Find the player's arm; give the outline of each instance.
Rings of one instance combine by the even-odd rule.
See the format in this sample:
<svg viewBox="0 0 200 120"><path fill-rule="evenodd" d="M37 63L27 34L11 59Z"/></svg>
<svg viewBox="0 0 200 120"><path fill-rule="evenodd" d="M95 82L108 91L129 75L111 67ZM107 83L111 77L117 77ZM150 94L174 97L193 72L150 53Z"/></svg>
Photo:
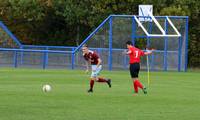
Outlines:
<svg viewBox="0 0 200 120"><path fill-rule="evenodd" d="M129 49L128 51L126 50L125 50L121 53L124 54L128 55L132 53Z"/></svg>
<svg viewBox="0 0 200 120"><path fill-rule="evenodd" d="M89 68L90 62L88 61L86 61L86 71L84 72L88 73L89 72Z"/></svg>
<svg viewBox="0 0 200 120"><path fill-rule="evenodd" d="M99 57L98 59L97 68L101 65L102 61Z"/></svg>
<svg viewBox="0 0 200 120"><path fill-rule="evenodd" d="M129 50L125 53L128 55L132 53L133 52Z"/></svg>
<svg viewBox="0 0 200 120"><path fill-rule="evenodd" d="M153 50L156 50L154 49L146 49L146 52L144 52L144 55L148 55L153 53Z"/></svg>
<svg viewBox="0 0 200 120"><path fill-rule="evenodd" d="M85 56L83 54L85 61L86 68L85 72L88 73L89 71L89 67L90 63L89 59Z"/></svg>
<svg viewBox="0 0 200 120"><path fill-rule="evenodd" d="M86 61L86 70L89 70L89 63L90 65L89 61Z"/></svg>
<svg viewBox="0 0 200 120"><path fill-rule="evenodd" d="M144 55L147 55L152 54L152 51L148 51L144 52Z"/></svg>

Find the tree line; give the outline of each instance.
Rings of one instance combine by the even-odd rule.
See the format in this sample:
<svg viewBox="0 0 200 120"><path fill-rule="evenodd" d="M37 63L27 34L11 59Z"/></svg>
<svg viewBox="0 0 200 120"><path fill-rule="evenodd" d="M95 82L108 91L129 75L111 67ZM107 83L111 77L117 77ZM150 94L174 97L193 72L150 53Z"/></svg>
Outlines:
<svg viewBox="0 0 200 120"><path fill-rule="evenodd" d="M189 67L200 67L200 24L199 20L200 16L200 0L97 0L33 0L0 0L0 20L4 22L15 35L20 39L22 43L26 44L41 45L58 45L73 46L78 44L95 28L108 16L111 14L125 14L138 15L138 4L152 4L153 6L154 15L158 15L189 16Z"/></svg>

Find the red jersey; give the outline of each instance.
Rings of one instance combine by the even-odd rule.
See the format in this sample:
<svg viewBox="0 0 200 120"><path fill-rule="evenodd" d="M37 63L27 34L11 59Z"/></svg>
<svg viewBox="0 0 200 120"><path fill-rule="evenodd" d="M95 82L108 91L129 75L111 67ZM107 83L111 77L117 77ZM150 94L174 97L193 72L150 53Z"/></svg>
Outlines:
<svg viewBox="0 0 200 120"><path fill-rule="evenodd" d="M144 56L144 51L141 50L135 47L130 47L129 50L130 51L132 52L129 54L130 60L129 64L130 62L130 64L135 63L140 63L140 57L143 56Z"/></svg>
<svg viewBox="0 0 200 120"><path fill-rule="evenodd" d="M84 57L86 61L88 61L93 65L97 65L99 57L100 56L96 55L98 54L93 51L91 51L90 49L88 54L84 54L83 57Z"/></svg>

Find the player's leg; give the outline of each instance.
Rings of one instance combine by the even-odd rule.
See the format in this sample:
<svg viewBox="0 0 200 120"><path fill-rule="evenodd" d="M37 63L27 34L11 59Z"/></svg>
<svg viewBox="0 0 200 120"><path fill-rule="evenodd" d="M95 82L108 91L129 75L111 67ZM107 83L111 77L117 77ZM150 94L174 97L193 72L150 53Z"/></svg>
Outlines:
<svg viewBox="0 0 200 120"><path fill-rule="evenodd" d="M111 88L111 79L102 77L100 77L98 75L97 82L103 82L107 83L110 88Z"/></svg>
<svg viewBox="0 0 200 120"><path fill-rule="evenodd" d="M89 88L88 92L93 92L94 82L98 80L98 77L97 77L99 69L97 69L96 65L92 65L92 71L90 79L90 90ZM100 66L100 68L101 68L101 67Z"/></svg>
<svg viewBox="0 0 200 120"><path fill-rule="evenodd" d="M143 90L144 94L147 94L147 90L146 89L143 85L139 80L138 75L139 77L140 65L139 63L138 63L134 65L134 72L135 70L134 75L135 73L133 80L135 85L141 89Z"/></svg>
<svg viewBox="0 0 200 120"><path fill-rule="evenodd" d="M101 65L97 68L96 69L95 74L97 75L96 79L97 77L96 81L99 82L103 82L104 84L104 82L108 84L109 87L111 87L111 79L106 78L102 77L99 76L100 73L102 69L102 65Z"/></svg>
<svg viewBox="0 0 200 120"><path fill-rule="evenodd" d="M90 79L90 90L89 88L88 92L93 92L94 83L96 79L96 72L95 74L94 69L96 68L92 67L92 71Z"/></svg>
<svg viewBox="0 0 200 120"><path fill-rule="evenodd" d="M90 90L89 88L88 92L93 92L93 90L95 78L92 78L91 76L90 81Z"/></svg>
<svg viewBox="0 0 200 120"><path fill-rule="evenodd" d="M138 87L135 81L136 79L137 73L136 75L135 66L134 64L130 64L129 68L131 77L133 81L133 86L135 94L136 93L138 93Z"/></svg>
<svg viewBox="0 0 200 120"><path fill-rule="evenodd" d="M137 87L138 87L143 90L144 94L147 94L147 90L146 87L143 86L141 82L140 82L138 78L133 78L134 85Z"/></svg>

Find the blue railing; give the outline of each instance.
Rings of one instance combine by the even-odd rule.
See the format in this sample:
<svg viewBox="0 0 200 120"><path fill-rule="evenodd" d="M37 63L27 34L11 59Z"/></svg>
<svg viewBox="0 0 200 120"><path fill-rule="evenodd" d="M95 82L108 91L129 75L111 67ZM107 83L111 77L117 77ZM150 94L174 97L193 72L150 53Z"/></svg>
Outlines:
<svg viewBox="0 0 200 120"><path fill-rule="evenodd" d="M12 62L14 67L16 68L23 65L24 63L24 59L26 59L27 58L23 55L26 53L30 53L28 54L35 53L40 53L43 55L38 55L40 59L39 61L42 61L40 65L43 69L44 69L48 68L49 64L48 65L49 59L49 54L54 53L66 55L70 55L71 59L71 61L67 63L70 67L68 68L75 69L75 64L76 54L73 54L73 50L77 48L75 46L72 51L63 51L45 50L40 50L22 49L16 49L0 48L0 51L4 51L13 53L13 62ZM154 68L155 60L154 55L161 53L162 54L166 52L162 50L154 50L154 54L152 54L152 56L149 60L151 61L150 66L151 66L151 70L157 70ZM121 55L122 59L121 60L122 66L121 64L122 69L126 69L129 63L128 60L128 56L124 55ZM89 48L92 50L97 52L101 54L103 51L109 52L109 48ZM112 52L122 53L125 49L116 49L112 48ZM178 51L168 51L168 53L178 54ZM108 64L108 69L110 69L109 66ZM63 58L61 59L67 59L65 58L61 57ZM31 55L30 57L32 57ZM59 62L58 60L57 62ZM36 57L37 59L37 56Z"/></svg>
<svg viewBox="0 0 200 120"><path fill-rule="evenodd" d="M0 22L0 26L14 41L19 47L18 49L0 48L0 51L10 51L14 52L13 60L14 62L14 67L18 67L18 59L19 59L18 55L20 52L21 56L21 61L23 58L23 52L28 52L43 53L43 58L42 56L43 62L42 66L44 70L48 65L48 60L49 56L47 56L51 53L65 54L70 54L71 56L71 69L75 69L75 55L76 53L81 47L84 44L94 36L98 31L101 28L108 22L109 24L109 48L91 48L100 52L104 50L108 51L108 69L112 71L112 52L115 51L120 51L124 49L116 49L112 47L112 20L115 16L116 17L133 18L132 23L132 33L131 38L134 44L136 38L147 38L148 40L148 37L144 35L137 36L135 33L134 29L136 25L134 18L135 15L110 15L87 37L83 41L80 45L76 47L72 46L43 46L29 45L25 45L21 44L17 38L8 29L2 22ZM177 53L179 57L178 62L178 71L181 71L181 50L182 45L181 47L182 42L181 41L181 36L179 39L179 47L177 51L168 51L167 48L167 42L168 40L166 36L165 43L165 49L163 50L156 50L155 53L164 53L164 59L163 70L168 70L167 57L169 52L170 53ZM186 40L185 41L185 45L186 47L184 51L185 53L185 58L184 71L188 70L187 69L188 59L188 16L169 16L169 18L174 19L185 19L186 21L185 35ZM126 57L124 57L124 61L121 62L126 66L128 62ZM156 19L166 18L166 16L155 16ZM151 61L151 66L154 66L154 57L153 55ZM151 25L149 29L151 32ZM144 17L142 16L136 16L139 17ZM167 29L164 30L167 32ZM167 22L166 25L167 27Z"/></svg>

